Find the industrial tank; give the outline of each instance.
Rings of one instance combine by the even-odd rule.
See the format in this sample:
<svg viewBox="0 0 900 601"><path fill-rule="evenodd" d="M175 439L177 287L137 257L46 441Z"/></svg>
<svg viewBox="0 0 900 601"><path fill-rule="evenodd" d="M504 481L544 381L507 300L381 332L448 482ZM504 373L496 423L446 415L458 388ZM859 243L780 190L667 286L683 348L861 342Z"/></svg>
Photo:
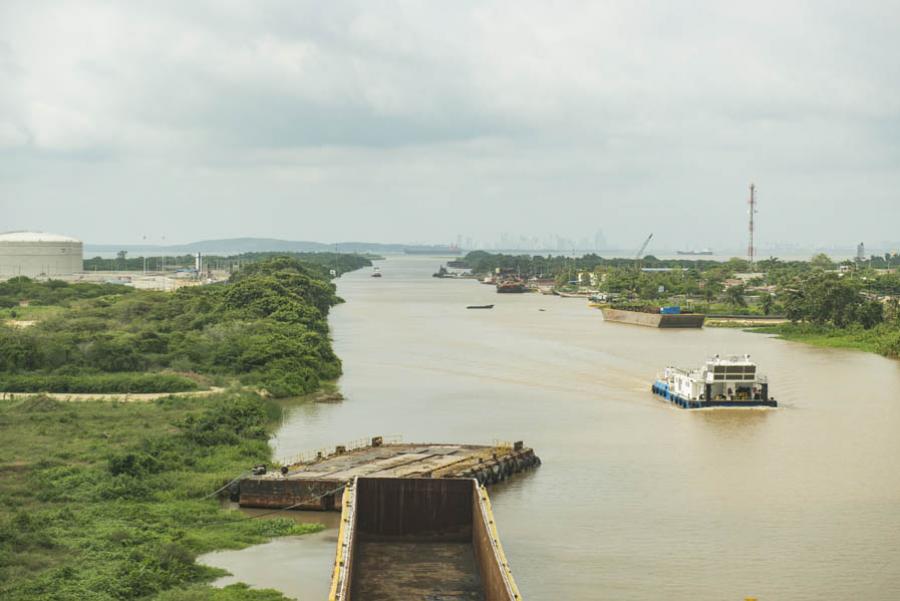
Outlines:
<svg viewBox="0 0 900 601"><path fill-rule="evenodd" d="M50 233L17 231L0 234L0 278L8 278L21 275L31 277L69 275L83 271L83 242L74 238Z"/></svg>

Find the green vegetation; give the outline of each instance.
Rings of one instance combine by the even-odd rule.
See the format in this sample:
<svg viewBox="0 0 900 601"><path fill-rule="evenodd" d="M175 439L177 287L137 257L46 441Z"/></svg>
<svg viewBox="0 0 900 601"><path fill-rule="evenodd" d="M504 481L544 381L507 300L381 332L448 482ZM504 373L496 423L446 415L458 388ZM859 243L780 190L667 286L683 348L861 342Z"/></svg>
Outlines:
<svg viewBox="0 0 900 601"><path fill-rule="evenodd" d="M252 465L271 461L267 440L270 426L282 409L276 402L248 393L231 392L202 398L167 397L151 403L89 402L70 404L43 397L0 402L0 432L5 443L0 448L0 598L11 601L42 599L58 601L157 599L161 601L229 601L233 599L271 601L284 598L273 591L252 591L240 585L219 591L202 585L222 572L196 564L196 555L220 548L239 548L285 534L301 534L318 528L283 519L251 519L238 512L224 510L212 493Z"/></svg>
<svg viewBox="0 0 900 601"><path fill-rule="evenodd" d="M197 383L178 374L201 374L203 379L231 379L262 389L277 397L301 395L316 390L322 381L334 380L341 372L340 362L331 349L326 319L329 309L340 301L329 278L329 267L289 257L278 257L247 264L224 285L184 287L173 293L138 291L121 286L56 282L39 283L19 277L0 284L0 302L15 308L27 300L29 310L36 305L57 307L29 328L0 324L0 384L10 385L9 391L112 392L172 392L196 389ZM339 269L350 268L369 263L367 259L351 255Z"/></svg>
<svg viewBox="0 0 900 601"><path fill-rule="evenodd" d="M900 357L900 299L897 295L900 283L895 273L872 277L841 277L835 273L813 272L790 283L783 291L785 311L791 323L760 328L756 330L776 334L785 339L801 341L820 346L854 348L893 357Z"/></svg>
<svg viewBox="0 0 900 601"><path fill-rule="evenodd" d="M802 324L781 324L777 325L756 327L752 331L757 332L775 334L784 339L802 342L822 347L849 348L877 353L890 357L900 358L900 328L895 324L883 324L867 329L857 326L842 328L826 325Z"/></svg>
<svg viewBox="0 0 900 601"><path fill-rule="evenodd" d="M370 263L360 256L337 262L312 263L293 257L275 257L245 263L226 284L183 288L174 293L136 291L122 286L34 281L19 277L0 284L0 306L8 323L0 326L0 388L14 392L163 392L195 390L202 384L238 382L269 391L269 396L236 388L202 397L165 396L153 402L88 401L68 404L41 394L0 402L0 588L0 598L12 601L41 600L282 601L282 594L237 585L218 590L205 585L222 571L196 564L197 555L216 549L245 547L276 536L305 533L319 528L280 518L253 519L222 508L216 493L254 464L272 462L268 437L283 408L272 398L317 392L340 374L340 362L331 349L326 319L329 309L340 301L329 276Z"/></svg>
<svg viewBox="0 0 900 601"><path fill-rule="evenodd" d="M235 272L252 263L266 261L279 257L289 257L303 262L311 267L315 266L326 277L332 269L339 274L354 270L370 264L372 256L329 252L252 252L234 255L204 255L203 262L205 267ZM115 258L106 259L98 256L84 260L84 271L158 271L184 269L189 270L195 268L195 255L191 254L169 256L139 257L128 257L126 251L120 251Z"/></svg>
<svg viewBox="0 0 900 601"><path fill-rule="evenodd" d="M896 269L900 264L900 255L873 256L865 261L834 262L827 255L819 254L806 261L782 261L774 257L756 262L751 273L748 261L737 259L721 262L705 260L659 259L649 255L638 261L623 258L607 259L592 254L577 258L559 257L496 255L479 251L468 254L464 262L480 275L499 269L524 276L555 280L557 288L586 287L606 294L616 306L656 308L662 305L682 305L688 310L713 314L784 316L792 323L765 326L754 330L779 334L783 337L822 345L858 348L891 356L900 356L900 276ZM663 271L641 271L642 267Z"/></svg>
<svg viewBox="0 0 900 601"><path fill-rule="evenodd" d="M14 393L31 392L72 393L144 393L183 392L196 390L200 387L196 381L176 374L126 373L76 375L54 374L0 374L0 391Z"/></svg>

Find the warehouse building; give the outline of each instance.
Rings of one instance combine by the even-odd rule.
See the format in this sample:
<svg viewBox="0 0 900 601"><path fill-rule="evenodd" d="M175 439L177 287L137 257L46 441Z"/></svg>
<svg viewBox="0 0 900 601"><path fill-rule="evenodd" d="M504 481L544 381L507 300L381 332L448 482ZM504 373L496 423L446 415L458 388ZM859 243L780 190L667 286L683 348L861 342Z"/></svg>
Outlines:
<svg viewBox="0 0 900 601"><path fill-rule="evenodd" d="M74 238L50 233L18 231L14 232L0 233L0 280L16 276L39 277L52 277L69 275L83 271L83 242Z"/></svg>

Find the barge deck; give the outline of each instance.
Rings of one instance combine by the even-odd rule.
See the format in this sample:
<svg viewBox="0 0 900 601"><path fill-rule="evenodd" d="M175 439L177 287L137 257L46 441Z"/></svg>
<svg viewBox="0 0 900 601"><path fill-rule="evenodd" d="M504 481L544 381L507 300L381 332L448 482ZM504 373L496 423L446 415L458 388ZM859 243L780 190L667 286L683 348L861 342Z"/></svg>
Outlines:
<svg viewBox="0 0 900 601"><path fill-rule="evenodd" d="M539 457L520 441L508 444L478 445L424 443L404 443L384 444L382 437L375 437L368 443L357 448L338 446L330 453L320 452L313 458L296 462L278 471L255 474L242 479L234 496L242 507L249 507L309 510L340 510L343 487L357 477L398 478L473 478L481 484L492 484L540 464Z"/></svg>

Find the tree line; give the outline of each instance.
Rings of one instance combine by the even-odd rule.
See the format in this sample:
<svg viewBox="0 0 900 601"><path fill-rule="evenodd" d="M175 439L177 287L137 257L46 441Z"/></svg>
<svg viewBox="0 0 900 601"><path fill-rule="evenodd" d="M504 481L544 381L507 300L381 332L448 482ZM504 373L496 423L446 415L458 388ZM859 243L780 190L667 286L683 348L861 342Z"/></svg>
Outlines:
<svg viewBox="0 0 900 601"><path fill-rule="evenodd" d="M101 392L104 383L114 392L158 392L160 381L136 376L149 373L199 374L213 378L236 379L244 384L264 388L275 396L291 396L315 391L322 381L335 379L341 372L341 364L331 348L326 317L331 307L341 302L328 275L334 263L316 264L293 257L275 257L247 264L222 285L184 287L172 293L133 290L122 286L36 282L19 277L0 285L0 300L12 306L23 300L66 308L30 327L0 326L0 389L4 382L19 389ZM180 377L168 381L174 391L189 387ZM356 257L346 264L346 268L370 263L367 259Z"/></svg>

